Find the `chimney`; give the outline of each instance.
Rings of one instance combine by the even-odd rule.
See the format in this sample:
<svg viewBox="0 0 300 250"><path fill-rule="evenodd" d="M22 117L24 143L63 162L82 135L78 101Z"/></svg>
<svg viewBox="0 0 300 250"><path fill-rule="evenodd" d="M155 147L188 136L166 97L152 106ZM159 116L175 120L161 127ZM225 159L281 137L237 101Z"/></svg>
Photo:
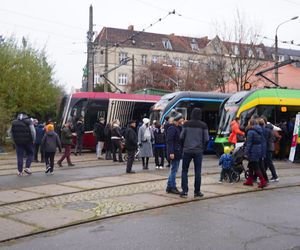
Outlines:
<svg viewBox="0 0 300 250"><path fill-rule="evenodd" d="M128 30L133 31L134 31L134 26L133 25L129 25L128 28Z"/></svg>
<svg viewBox="0 0 300 250"><path fill-rule="evenodd" d="M171 33L170 36L175 36L175 33Z"/></svg>

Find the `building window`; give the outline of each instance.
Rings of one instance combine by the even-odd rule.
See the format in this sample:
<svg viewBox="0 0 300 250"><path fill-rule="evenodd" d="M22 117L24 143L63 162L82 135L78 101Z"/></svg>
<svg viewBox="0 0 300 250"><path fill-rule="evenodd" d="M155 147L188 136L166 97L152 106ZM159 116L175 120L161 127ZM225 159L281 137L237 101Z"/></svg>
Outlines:
<svg viewBox="0 0 300 250"><path fill-rule="evenodd" d="M252 49L250 47L248 50L248 57L252 58L253 56L254 58L254 54Z"/></svg>
<svg viewBox="0 0 300 250"><path fill-rule="evenodd" d="M118 75L118 84L121 85L127 85L128 83L128 78L127 74L121 73Z"/></svg>
<svg viewBox="0 0 300 250"><path fill-rule="evenodd" d="M119 55L119 61L120 63L124 61L128 56L128 53L120 52Z"/></svg>
<svg viewBox="0 0 300 250"><path fill-rule="evenodd" d="M166 39L165 38L162 42L165 49L172 50L172 46L170 40Z"/></svg>
<svg viewBox="0 0 300 250"><path fill-rule="evenodd" d="M181 62L180 58L175 58L174 63L176 67L181 67Z"/></svg>
<svg viewBox="0 0 300 250"><path fill-rule="evenodd" d="M96 83L96 84L100 83L100 77L101 79L100 74L96 73L94 76L94 83Z"/></svg>
<svg viewBox="0 0 300 250"><path fill-rule="evenodd" d="M198 44L197 43L195 39L196 38L193 38L191 44L190 43L192 50L199 50Z"/></svg>
<svg viewBox="0 0 300 250"><path fill-rule="evenodd" d="M258 58L262 58L263 59L264 58L264 54L262 48L256 48L256 53L257 51Z"/></svg>
<svg viewBox="0 0 300 250"><path fill-rule="evenodd" d="M233 54L235 55L239 55L240 51L239 53L239 49L238 45L233 45Z"/></svg>
<svg viewBox="0 0 300 250"><path fill-rule="evenodd" d="M158 61L158 56L157 55L153 55L152 58L152 63L157 63Z"/></svg>
<svg viewBox="0 0 300 250"><path fill-rule="evenodd" d="M147 63L147 55L142 55L141 60L142 65L146 65Z"/></svg>

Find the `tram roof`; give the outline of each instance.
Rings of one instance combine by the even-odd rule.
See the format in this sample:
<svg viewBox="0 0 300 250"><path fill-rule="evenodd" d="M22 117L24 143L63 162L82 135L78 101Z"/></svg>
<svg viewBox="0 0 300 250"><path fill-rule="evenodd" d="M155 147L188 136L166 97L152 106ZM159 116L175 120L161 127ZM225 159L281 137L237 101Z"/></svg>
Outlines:
<svg viewBox="0 0 300 250"><path fill-rule="evenodd" d="M134 100L147 101L151 101L155 102L159 100L160 100L161 96L144 94L127 94L119 93L101 92L79 92L72 94L72 98L77 98L100 99L110 99L129 100Z"/></svg>
<svg viewBox="0 0 300 250"><path fill-rule="evenodd" d="M223 100L231 96L233 94L227 93L211 92L207 92L189 91L179 91L181 92L176 92L164 95L161 99L168 100L170 101L174 99L189 98L200 98L215 99L219 99Z"/></svg>

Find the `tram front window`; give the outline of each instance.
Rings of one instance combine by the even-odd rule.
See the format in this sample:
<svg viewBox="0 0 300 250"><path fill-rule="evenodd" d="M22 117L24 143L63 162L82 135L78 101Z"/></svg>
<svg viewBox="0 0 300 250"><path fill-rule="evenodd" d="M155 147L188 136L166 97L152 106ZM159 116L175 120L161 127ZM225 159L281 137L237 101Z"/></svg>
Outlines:
<svg viewBox="0 0 300 250"><path fill-rule="evenodd" d="M219 135L223 135L225 136L231 134L229 133L230 129L230 124L232 120L236 117L237 109L238 111L238 106L229 106L225 105L224 109L223 109L220 121L218 132Z"/></svg>

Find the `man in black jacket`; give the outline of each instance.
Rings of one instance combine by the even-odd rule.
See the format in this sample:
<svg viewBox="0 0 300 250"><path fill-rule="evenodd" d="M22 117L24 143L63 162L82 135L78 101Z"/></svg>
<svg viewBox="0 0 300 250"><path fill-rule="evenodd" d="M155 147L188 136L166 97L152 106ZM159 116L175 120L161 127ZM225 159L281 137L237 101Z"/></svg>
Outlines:
<svg viewBox="0 0 300 250"><path fill-rule="evenodd" d="M127 150L128 158L127 162L126 173L135 173L135 171L132 171L132 166L134 161L135 153L137 148L137 144L138 140L137 135L135 130L136 126L136 121L133 121L133 120L129 122L129 128L126 130L125 135L125 145Z"/></svg>
<svg viewBox="0 0 300 250"><path fill-rule="evenodd" d="M75 127L75 131L77 136L76 139L75 153L73 154L77 155L79 153L80 156L82 151L83 138L85 130L84 127L84 118L82 117L80 117Z"/></svg>
<svg viewBox="0 0 300 250"><path fill-rule="evenodd" d="M102 116L101 118L100 116L99 121L100 122L96 122L94 126L94 134L96 138L96 154L98 159L103 159L102 155L102 151L104 146L105 138L105 132L104 134L105 126L105 120Z"/></svg>
<svg viewBox="0 0 300 250"><path fill-rule="evenodd" d="M202 156L209 138L208 129L207 124L201 120L202 116L202 112L200 108L193 108L191 115L191 120L187 121L184 125L180 137L181 141L183 145L183 155L182 172L181 181L182 191L180 194L181 197L187 197L188 191L188 171L191 160L193 159L194 163L195 178L194 183L194 198L201 197L204 195L200 192L201 180Z"/></svg>
<svg viewBox="0 0 300 250"><path fill-rule="evenodd" d="M12 122L11 132L12 138L16 147L18 171L18 175L21 176L23 175L23 163L24 153L26 152L27 157L24 172L28 174L32 174L31 173L30 167L33 159L33 144L35 140L36 134L34 126L32 120L26 114L22 113L20 113L17 117L17 119Z"/></svg>

